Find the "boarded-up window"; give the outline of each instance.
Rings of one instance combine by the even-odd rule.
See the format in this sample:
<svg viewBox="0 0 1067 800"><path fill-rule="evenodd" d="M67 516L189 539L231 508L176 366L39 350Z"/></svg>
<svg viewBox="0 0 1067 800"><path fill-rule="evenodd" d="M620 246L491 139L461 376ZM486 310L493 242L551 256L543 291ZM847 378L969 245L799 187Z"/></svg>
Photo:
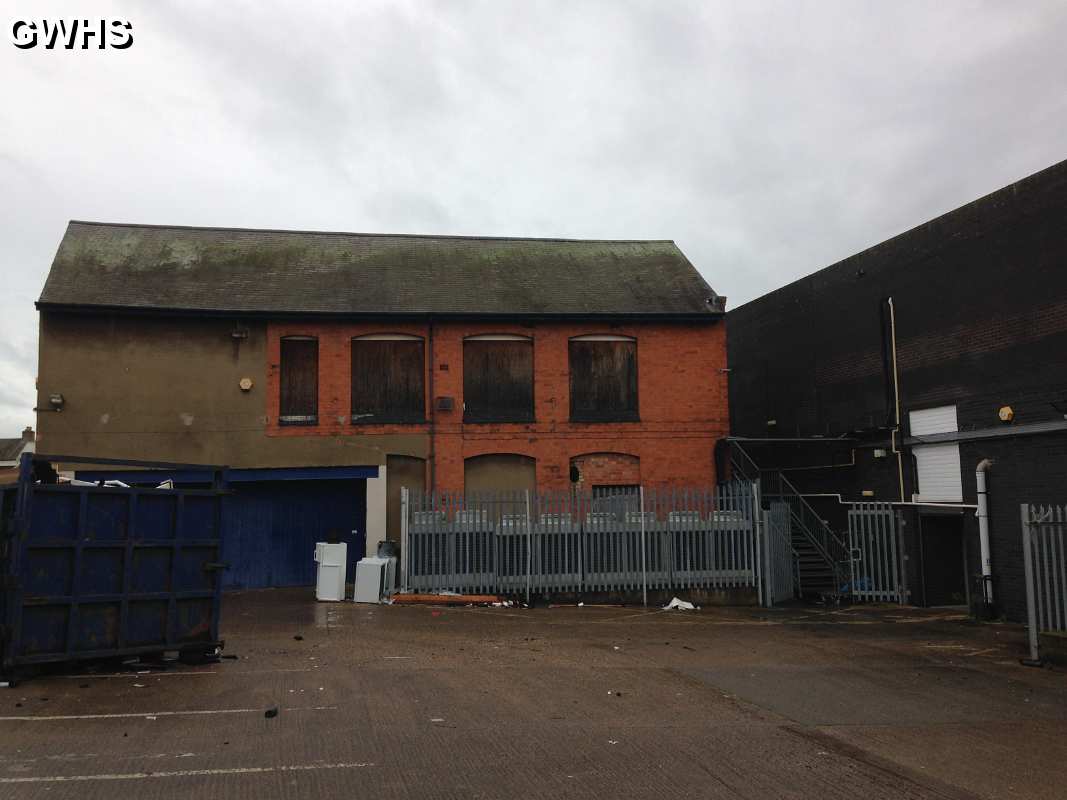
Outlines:
<svg viewBox="0 0 1067 800"><path fill-rule="evenodd" d="M503 492L536 491L536 462L533 458L517 454L498 454L494 453L467 458L464 462L464 491L469 494L475 494L481 492ZM513 503L504 502L498 505L498 510L506 514L525 513L525 509Z"/></svg>
<svg viewBox="0 0 1067 800"><path fill-rule="evenodd" d="M521 338L503 339L473 338L464 341L464 422L532 422L534 418L533 395L533 341Z"/></svg>
<svg viewBox="0 0 1067 800"><path fill-rule="evenodd" d="M570 341L570 381L571 419L576 422L638 421L638 403L636 341L619 337L576 338Z"/></svg>
<svg viewBox="0 0 1067 800"><path fill-rule="evenodd" d="M351 364L351 414L353 423L412 423L424 421L425 416L424 383L424 351L423 340L419 338L398 338L391 339L368 337L352 339Z"/></svg>
<svg viewBox="0 0 1067 800"><path fill-rule="evenodd" d="M286 337L281 340L280 381L280 401L279 422L284 425L316 425L318 420L318 341L310 337Z"/></svg>

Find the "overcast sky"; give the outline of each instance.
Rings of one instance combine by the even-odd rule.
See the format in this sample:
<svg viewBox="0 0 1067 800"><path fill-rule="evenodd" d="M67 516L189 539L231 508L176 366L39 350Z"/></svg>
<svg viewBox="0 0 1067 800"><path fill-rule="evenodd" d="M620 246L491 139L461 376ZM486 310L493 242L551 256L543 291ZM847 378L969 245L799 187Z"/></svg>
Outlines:
<svg viewBox="0 0 1067 800"><path fill-rule="evenodd" d="M331 230L573 237L674 239L732 307L1067 157L1067 2L710 2L456 1L315 3L219 2L71 3L3 0L5 33L0 60L0 438L33 423L37 315L34 306L67 219ZM9 40L13 21L41 17L126 17L134 26L130 50L18 50Z"/></svg>

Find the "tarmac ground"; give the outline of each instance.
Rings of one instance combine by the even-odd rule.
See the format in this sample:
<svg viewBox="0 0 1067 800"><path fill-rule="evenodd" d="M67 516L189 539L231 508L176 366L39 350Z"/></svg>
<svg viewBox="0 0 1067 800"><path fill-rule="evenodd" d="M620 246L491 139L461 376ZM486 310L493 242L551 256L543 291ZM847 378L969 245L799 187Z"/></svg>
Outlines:
<svg viewBox="0 0 1067 800"><path fill-rule="evenodd" d="M0 798L375 798L849 798L1067 798L1067 672L1021 666L1025 636L1021 626L971 623L961 611L894 607L806 608L709 608L691 612L627 607L449 608L315 603L310 589L232 593L224 598L222 630L230 658L214 664L145 671L104 666L42 674L0 692Z"/></svg>

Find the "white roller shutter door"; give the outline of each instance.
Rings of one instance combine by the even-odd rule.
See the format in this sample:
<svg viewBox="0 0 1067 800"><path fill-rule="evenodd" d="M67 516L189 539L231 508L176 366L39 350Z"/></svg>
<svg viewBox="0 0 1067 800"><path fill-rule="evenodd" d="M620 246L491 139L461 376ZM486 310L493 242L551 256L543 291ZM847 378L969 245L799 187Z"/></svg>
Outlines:
<svg viewBox="0 0 1067 800"><path fill-rule="evenodd" d="M918 491L914 499L920 502L963 502L962 477L959 447L957 443L914 445L913 452L917 463ZM921 436L931 434L953 432L959 430L955 405L912 411L909 415L911 436Z"/></svg>

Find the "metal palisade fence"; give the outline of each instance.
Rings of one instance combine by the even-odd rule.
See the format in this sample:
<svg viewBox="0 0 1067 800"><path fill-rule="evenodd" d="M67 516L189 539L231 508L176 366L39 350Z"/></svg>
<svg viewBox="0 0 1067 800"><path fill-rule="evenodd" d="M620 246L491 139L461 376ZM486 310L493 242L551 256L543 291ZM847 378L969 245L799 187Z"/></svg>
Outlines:
<svg viewBox="0 0 1067 800"><path fill-rule="evenodd" d="M792 548L782 549L783 533L767 540L756 484L736 482L709 489L646 489L630 487L592 492L565 491L423 492L403 490L402 583L410 591L519 594L546 594L568 592L628 592L692 588L713 589L752 587L765 603L792 593L792 562L774 572L764 567L769 557L792 559Z"/></svg>
<svg viewBox="0 0 1067 800"><path fill-rule="evenodd" d="M771 502L769 511L763 513L764 524L762 526L765 556L763 560L764 588L763 603L769 606L781 601L791 599L801 594L801 590L798 559L792 545L792 519L788 505L778 502Z"/></svg>
<svg viewBox="0 0 1067 800"><path fill-rule="evenodd" d="M1039 657L1039 634L1043 632L1067 632L1067 523L1067 505L1043 505L1021 504L1022 533L1028 618L1030 657L1035 662Z"/></svg>
<svg viewBox="0 0 1067 800"><path fill-rule="evenodd" d="M851 576L848 593L855 601L906 603L910 595L907 586L905 567L905 551L902 533L901 516L889 503L854 503L848 512Z"/></svg>

